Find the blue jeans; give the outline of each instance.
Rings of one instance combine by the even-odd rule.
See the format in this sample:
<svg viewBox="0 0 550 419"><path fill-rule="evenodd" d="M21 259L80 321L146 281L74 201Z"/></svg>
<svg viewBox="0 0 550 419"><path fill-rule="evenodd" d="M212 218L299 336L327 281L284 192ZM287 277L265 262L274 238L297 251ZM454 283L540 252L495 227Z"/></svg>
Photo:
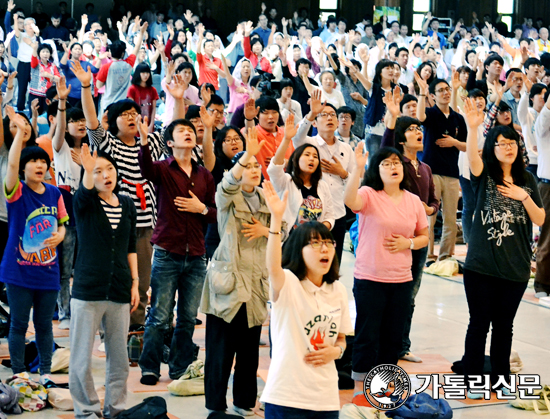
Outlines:
<svg viewBox="0 0 550 419"><path fill-rule="evenodd" d="M61 288L58 295L57 301L59 317L59 321L66 319L70 319L71 315L70 308L70 301L71 297L70 290L70 280L73 268L76 249L77 238L76 227L72 226L66 226L66 230L65 237L62 243L59 247L60 281Z"/></svg>
<svg viewBox="0 0 550 419"><path fill-rule="evenodd" d="M10 330L8 339L9 345L9 350L13 373L15 374L26 371L25 362L25 336L28 328L31 306L33 310L33 322L36 333L35 338L39 356L40 375L51 374L51 365L53 342L52 319L54 314L58 290L38 290L16 286L11 284L6 284L11 319Z"/></svg>
<svg viewBox="0 0 550 419"><path fill-rule="evenodd" d="M265 406L265 418L268 419L339 419L339 411L315 411L288 407L266 403Z"/></svg>
<svg viewBox="0 0 550 419"><path fill-rule="evenodd" d="M470 182L471 181L461 176L459 178L460 186L462 190L462 204L463 202L462 216L463 238L465 243L468 243L469 238L473 223L473 217L475 210L476 201L476 197Z"/></svg>
<svg viewBox="0 0 550 419"><path fill-rule="evenodd" d="M413 279L412 284L412 290L410 312L405 322L403 333L403 343L401 352L399 356L400 358L410 351L411 342L409 338L415 305L415 298L419 290L422 278L423 272L427 257L428 251L427 245L426 247L412 251L412 265L411 270Z"/></svg>
<svg viewBox="0 0 550 419"><path fill-rule="evenodd" d="M155 248L151 276L151 308L146 324L143 351L140 358L139 363L143 375L154 375L160 378L160 367L163 356L164 335L169 329L173 318L172 314L176 290L178 294L177 307L177 321L171 343L169 361L169 376L173 379L179 378L185 371L188 365L194 361L194 347L192 338L206 272L206 256L185 256Z"/></svg>

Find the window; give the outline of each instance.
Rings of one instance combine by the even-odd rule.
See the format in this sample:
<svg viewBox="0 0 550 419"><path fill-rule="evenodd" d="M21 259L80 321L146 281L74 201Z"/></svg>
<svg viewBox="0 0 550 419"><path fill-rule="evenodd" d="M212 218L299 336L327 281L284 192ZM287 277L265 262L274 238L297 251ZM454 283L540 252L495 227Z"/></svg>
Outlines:
<svg viewBox="0 0 550 419"><path fill-rule="evenodd" d="M422 24L426 13L431 10L431 0L413 0L413 31L418 32L422 30ZM498 0L501 1L503 0Z"/></svg>
<svg viewBox="0 0 550 419"><path fill-rule="evenodd" d="M321 19L325 21L329 18L328 17L332 15L335 16L337 15L338 4L338 0L319 0L319 6Z"/></svg>
<svg viewBox="0 0 550 419"><path fill-rule="evenodd" d="M511 31L512 29L512 15L514 14L515 6L515 0L498 0L497 12L502 15L501 20L503 22L508 26L508 30Z"/></svg>

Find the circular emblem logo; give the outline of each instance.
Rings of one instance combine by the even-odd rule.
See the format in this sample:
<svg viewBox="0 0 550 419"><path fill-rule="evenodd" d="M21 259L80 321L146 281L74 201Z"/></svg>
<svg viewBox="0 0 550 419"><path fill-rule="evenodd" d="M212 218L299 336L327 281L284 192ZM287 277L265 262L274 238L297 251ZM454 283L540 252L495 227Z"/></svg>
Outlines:
<svg viewBox="0 0 550 419"><path fill-rule="evenodd" d="M396 409L403 405L411 394L411 382L407 373L401 368L395 365L389 364L382 364L372 369L365 378L363 391L366 398L374 408L387 411Z"/></svg>

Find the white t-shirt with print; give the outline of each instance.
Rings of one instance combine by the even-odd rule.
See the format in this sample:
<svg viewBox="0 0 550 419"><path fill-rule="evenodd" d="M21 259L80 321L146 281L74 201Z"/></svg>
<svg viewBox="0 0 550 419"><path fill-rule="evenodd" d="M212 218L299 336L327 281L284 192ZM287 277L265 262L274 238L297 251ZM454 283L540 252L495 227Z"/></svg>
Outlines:
<svg viewBox="0 0 550 419"><path fill-rule="evenodd" d="M304 358L307 353L315 350L317 344L325 342L334 345L339 333L349 334L353 333L349 310L348 296L344 285L337 281L332 284L323 283L319 288L307 279L300 281L290 270L285 270L285 283L279 294L277 301L272 304L271 324L272 348L272 358L266 385L261 398L262 402L294 408L318 411L334 411L340 409L340 403L338 385L338 375L334 361L319 367L314 367L305 363Z"/></svg>
<svg viewBox="0 0 550 419"><path fill-rule="evenodd" d="M71 150L66 141L63 141L63 144L58 153L53 146L54 163L56 182L58 186L69 186L71 194L74 194L78 188L81 180L81 166L74 162L71 156Z"/></svg>

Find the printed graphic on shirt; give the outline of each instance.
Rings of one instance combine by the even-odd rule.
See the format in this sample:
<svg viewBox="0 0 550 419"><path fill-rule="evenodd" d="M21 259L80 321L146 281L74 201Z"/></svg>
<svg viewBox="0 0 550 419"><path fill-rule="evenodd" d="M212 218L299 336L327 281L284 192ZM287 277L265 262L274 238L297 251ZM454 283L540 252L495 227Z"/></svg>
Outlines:
<svg viewBox="0 0 550 419"><path fill-rule="evenodd" d="M57 218L57 207L53 207L43 206L35 210L27 217L23 236L20 240L19 246L19 250L22 260L17 259L17 264L24 265L40 266L53 264L56 257L56 247L48 247L44 245L44 241L51 237L52 233L57 232L57 227L58 223Z"/></svg>
<svg viewBox="0 0 550 419"><path fill-rule="evenodd" d="M322 202L319 198L309 195L303 201L300 207L297 220L296 225L297 226L306 222L312 221L316 221L320 218L322 211Z"/></svg>
<svg viewBox="0 0 550 419"><path fill-rule="evenodd" d="M304 327L309 342L314 350L319 350L318 345L325 343L325 338L333 338L337 336L338 332L338 327L334 320L334 316L323 315L319 314L309 321L308 321Z"/></svg>
<svg viewBox="0 0 550 419"><path fill-rule="evenodd" d="M501 246L503 239L514 235L511 224L528 224L528 216L524 208L523 204L519 201L504 197L498 190L495 181L488 175L487 194L484 207L481 211L481 221L483 226L487 226L487 240L490 241L494 240L497 246ZM531 196L532 190L525 186L521 187Z"/></svg>

